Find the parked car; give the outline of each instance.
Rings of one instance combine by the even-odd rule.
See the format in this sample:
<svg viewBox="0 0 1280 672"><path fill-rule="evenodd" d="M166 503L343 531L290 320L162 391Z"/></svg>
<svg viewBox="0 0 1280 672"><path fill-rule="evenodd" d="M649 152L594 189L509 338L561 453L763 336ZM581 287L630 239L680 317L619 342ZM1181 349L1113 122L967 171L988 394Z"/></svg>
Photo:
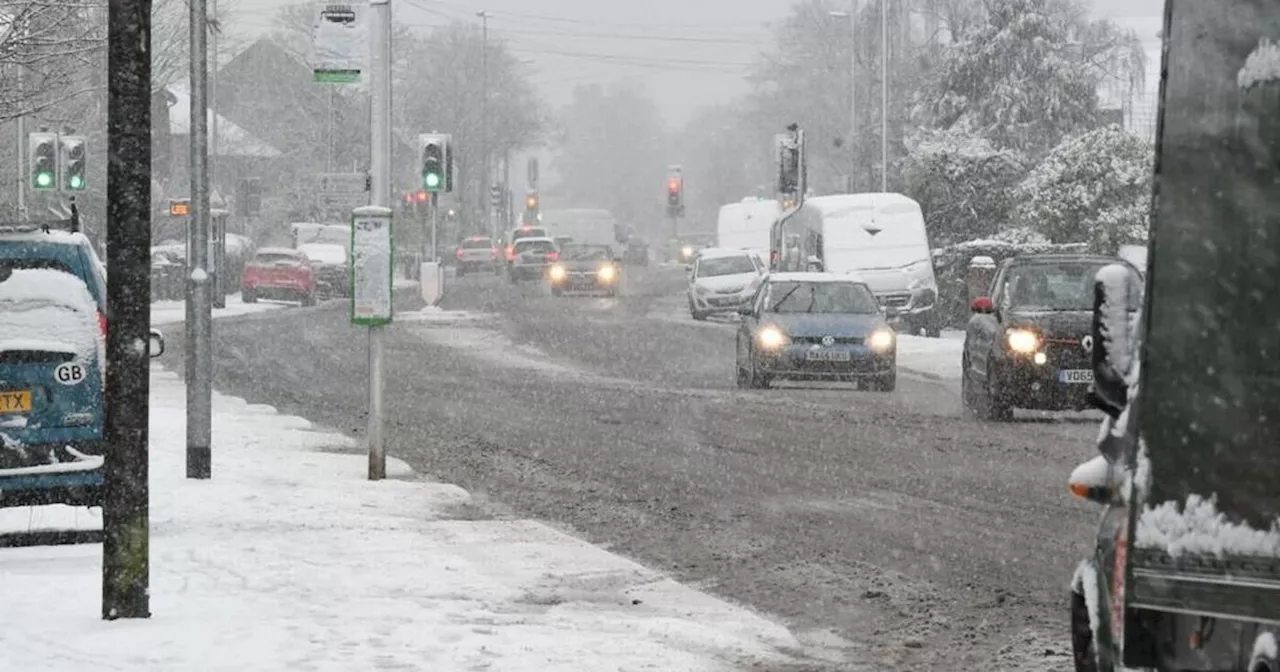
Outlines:
<svg viewBox="0 0 1280 672"><path fill-rule="evenodd" d="M690 270L687 297L690 313L694 320L704 320L710 315L718 313L737 313L741 308L750 306L766 271L763 261L752 251L710 248L700 251Z"/></svg>
<svg viewBox="0 0 1280 672"><path fill-rule="evenodd" d="M99 328L98 307L86 283L70 273L48 268L18 268L6 261L0 261L0 507L58 504L100 507L103 496L103 424L105 416L105 339ZM151 354L158 357L163 351L163 335L152 329Z"/></svg>
<svg viewBox="0 0 1280 672"><path fill-rule="evenodd" d="M1094 344L1091 328L1095 274L1106 265L1121 264L1139 278L1137 268L1117 257L1079 254L1075 255L1032 255L1015 257L1002 263L992 283L990 296L975 298L966 331L962 360L962 403L968 412L988 420L1011 420L1014 408L1056 411L1088 409L1087 393L1093 376L1091 360Z"/></svg>
<svg viewBox="0 0 1280 672"><path fill-rule="evenodd" d="M737 337L736 378L739 387L766 388L776 379L857 382L858 388L892 392L896 387L896 335L890 327L874 294L868 285L848 275L802 272L770 274L762 284L751 305L740 310L744 318Z"/></svg>
<svg viewBox="0 0 1280 672"><path fill-rule="evenodd" d="M318 293L328 297L348 297L351 292L351 281L350 266L346 246L332 243L305 243L297 247L310 261L314 271Z"/></svg>
<svg viewBox="0 0 1280 672"><path fill-rule="evenodd" d="M499 273L502 269L498 242L491 238L477 235L463 240L455 252L456 276L461 277L470 272L487 271L493 273Z"/></svg>
<svg viewBox="0 0 1280 672"><path fill-rule="evenodd" d="M105 338L107 323L107 284L106 269L94 249L91 242L84 234L55 228L60 225L70 228L70 222L59 222L49 225L38 223L12 223L0 222L0 262L11 270L30 269L50 269L62 271L78 278L85 284L97 307L100 332Z"/></svg>
<svg viewBox="0 0 1280 672"><path fill-rule="evenodd" d="M532 280L541 279L549 265L559 260L559 252L553 239L546 237L540 238L523 238L516 242L514 249L514 258L509 267L509 279L513 284L522 280Z"/></svg>
<svg viewBox="0 0 1280 672"><path fill-rule="evenodd" d="M254 303L260 298L288 301L298 301L304 306L315 306L317 294L317 281L316 272L306 254L299 250L288 248L260 248L247 266L242 279L242 300L246 303Z"/></svg>
<svg viewBox="0 0 1280 672"><path fill-rule="evenodd" d="M547 278L553 294L560 295L567 291L603 291L609 296L616 295L619 276L618 260L610 246L569 244L559 250L558 261L548 267Z"/></svg>
<svg viewBox="0 0 1280 672"><path fill-rule="evenodd" d="M182 300L184 296L186 276L186 263L185 258L179 258L168 249L161 247L151 247L151 297L153 301L174 300Z"/></svg>

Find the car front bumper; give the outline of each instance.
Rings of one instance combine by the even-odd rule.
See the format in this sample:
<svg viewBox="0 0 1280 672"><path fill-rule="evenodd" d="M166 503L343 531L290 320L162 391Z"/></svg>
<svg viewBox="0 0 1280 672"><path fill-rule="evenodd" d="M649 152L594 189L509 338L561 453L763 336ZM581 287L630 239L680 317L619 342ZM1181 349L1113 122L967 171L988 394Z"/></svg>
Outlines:
<svg viewBox="0 0 1280 672"><path fill-rule="evenodd" d="M850 381L887 376L896 373L896 349L883 352L878 352L865 345L856 344L825 346L816 346L812 344L789 344L773 351L757 351L755 355L755 365L760 372L773 377L792 380L825 380ZM848 359L843 361L827 361L810 359L810 353L843 353L848 355Z"/></svg>
<svg viewBox="0 0 1280 672"><path fill-rule="evenodd" d="M741 308L749 307L754 297L754 291L745 291L736 293L728 294L711 293L701 294L693 292L688 295L695 310L706 313L727 312L736 312Z"/></svg>
<svg viewBox="0 0 1280 672"><path fill-rule="evenodd" d="M1002 402L1016 408L1050 411L1084 410L1090 408L1087 396L1090 378L1079 379L1083 382L1064 382L1064 377L1078 378L1079 374L1062 374L1066 371L1091 371L1090 363L1081 358L1061 358L1048 355L1045 364L1036 364L1030 355L1007 355L999 360L994 368L995 382L993 387Z"/></svg>
<svg viewBox="0 0 1280 672"><path fill-rule="evenodd" d="M552 287L564 291L611 291L616 288L618 279L616 275L608 280L601 278L597 272L583 272L581 273L569 273L562 279L553 279L549 277L548 281Z"/></svg>

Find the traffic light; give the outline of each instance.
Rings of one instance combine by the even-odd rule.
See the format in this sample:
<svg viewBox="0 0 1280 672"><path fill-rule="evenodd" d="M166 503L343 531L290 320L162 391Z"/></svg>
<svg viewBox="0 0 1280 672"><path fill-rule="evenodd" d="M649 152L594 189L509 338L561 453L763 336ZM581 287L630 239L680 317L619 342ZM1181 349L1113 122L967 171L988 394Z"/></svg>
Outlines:
<svg viewBox="0 0 1280 672"><path fill-rule="evenodd" d="M446 134L423 134L419 136L420 158L423 188L430 192L452 192L452 156L450 136Z"/></svg>
<svg viewBox="0 0 1280 672"><path fill-rule="evenodd" d="M77 192L85 190L87 186L86 169L86 139L82 136L60 136L60 148L62 187L65 191Z"/></svg>
<svg viewBox="0 0 1280 672"><path fill-rule="evenodd" d="M673 175L668 178L667 185L667 203L670 208L674 209L679 208L682 203L683 196L682 189L682 177L678 175Z"/></svg>
<svg viewBox="0 0 1280 672"><path fill-rule="evenodd" d="M57 172L58 149L57 144L57 134L42 132L29 134L29 154L31 187L36 190L49 191L58 189Z"/></svg>
<svg viewBox="0 0 1280 672"><path fill-rule="evenodd" d="M801 152L802 138L801 133L797 130L775 135L775 156L777 164L777 191L781 194L797 194L800 188L801 176Z"/></svg>
<svg viewBox="0 0 1280 672"><path fill-rule="evenodd" d="M538 210L539 200L537 192L533 191L529 191L526 198L526 209L535 212Z"/></svg>

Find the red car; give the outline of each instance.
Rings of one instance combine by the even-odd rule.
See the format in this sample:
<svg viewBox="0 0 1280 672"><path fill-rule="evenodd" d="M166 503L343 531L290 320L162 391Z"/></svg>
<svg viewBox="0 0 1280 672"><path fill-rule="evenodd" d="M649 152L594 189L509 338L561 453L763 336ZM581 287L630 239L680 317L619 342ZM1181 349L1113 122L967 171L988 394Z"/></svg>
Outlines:
<svg viewBox="0 0 1280 672"><path fill-rule="evenodd" d="M298 250L286 248L260 248L246 267L242 280L242 300L246 303L254 303L260 298L300 302L304 306L311 306L316 304L316 271L306 254Z"/></svg>

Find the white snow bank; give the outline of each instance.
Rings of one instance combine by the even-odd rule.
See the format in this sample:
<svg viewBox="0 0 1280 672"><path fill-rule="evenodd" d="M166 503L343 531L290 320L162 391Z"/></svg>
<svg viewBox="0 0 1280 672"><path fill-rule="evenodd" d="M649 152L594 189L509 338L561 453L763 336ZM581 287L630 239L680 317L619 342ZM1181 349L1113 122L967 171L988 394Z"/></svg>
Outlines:
<svg viewBox="0 0 1280 672"><path fill-rule="evenodd" d="M226 297L226 307L212 310L214 319L281 309L291 304L265 301L251 304L245 304L238 293ZM185 319L185 303L181 301L159 301L151 304L151 326L182 323Z"/></svg>
<svg viewBox="0 0 1280 672"><path fill-rule="evenodd" d="M908 371L937 377L948 380L959 380L962 374L963 332L947 330L943 332L942 338L927 338L909 335L899 335L897 350L897 361L899 368Z"/></svg>
<svg viewBox="0 0 1280 672"><path fill-rule="evenodd" d="M151 619L109 623L99 620L101 546L0 549L0 646L7 668L56 672L232 669L247 672L407 669L447 672L483 669L498 671L711 670L778 667L785 662L777 648L799 646L787 630L740 608L685 587L620 557L532 521L465 520L451 512L470 497L456 486L408 480L366 481L364 456L315 450L356 447L344 436L308 429L304 420L273 415L268 408L214 394L213 480L184 479L183 386L174 374L153 371L151 438ZM29 509L3 510L6 527L29 527ZM77 510L51 507L37 510L75 515ZM404 475L406 466L391 459L390 470Z"/></svg>
<svg viewBox="0 0 1280 672"><path fill-rule="evenodd" d="M1163 548L1172 556L1183 554L1211 554L1219 556L1236 555L1280 557L1280 521L1274 521L1269 531L1257 530L1245 524L1229 522L1216 508L1216 496L1206 499L1199 495L1190 495L1182 508L1175 502L1167 502L1155 507L1146 507L1138 520L1136 543L1140 547Z"/></svg>
<svg viewBox="0 0 1280 672"><path fill-rule="evenodd" d="M1280 45L1267 38L1263 38L1247 58L1245 63L1238 73L1237 80L1239 88L1247 89L1256 84L1269 82L1280 79Z"/></svg>
<svg viewBox="0 0 1280 672"><path fill-rule="evenodd" d="M450 323L479 320L491 316L481 313L475 313L466 311L444 310L436 306L426 306L422 310L397 313L395 317L396 321L407 322L427 322Z"/></svg>

